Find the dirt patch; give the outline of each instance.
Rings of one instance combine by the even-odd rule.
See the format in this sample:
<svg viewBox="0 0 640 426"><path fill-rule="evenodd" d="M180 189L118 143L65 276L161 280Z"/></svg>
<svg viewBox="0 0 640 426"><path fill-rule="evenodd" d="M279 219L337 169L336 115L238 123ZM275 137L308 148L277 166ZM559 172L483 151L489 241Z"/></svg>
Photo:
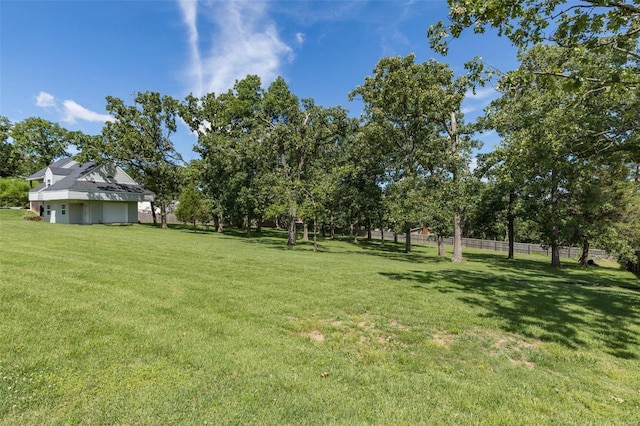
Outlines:
<svg viewBox="0 0 640 426"><path fill-rule="evenodd" d="M312 331L301 333L302 336L308 338L313 341L319 343L324 341L325 339L325 335L320 332L316 330L312 330Z"/></svg>
<svg viewBox="0 0 640 426"><path fill-rule="evenodd" d="M400 323L398 321L394 320L392 320L390 324L392 326L390 327L396 328L402 331L410 331L411 329L410 327Z"/></svg>
<svg viewBox="0 0 640 426"><path fill-rule="evenodd" d="M439 345L445 347L449 347L452 343L458 339L458 335L450 333L441 332L439 333L435 333L432 337L435 342Z"/></svg>
<svg viewBox="0 0 640 426"><path fill-rule="evenodd" d="M355 344L362 348L370 346L378 349L387 345L394 345L407 346L403 341L406 337L400 332L409 332L411 328L395 320L378 315L362 314L361 315L345 316L339 319L333 318L313 318L292 320L292 326L297 334L315 343L340 341L344 345Z"/></svg>
<svg viewBox="0 0 640 426"><path fill-rule="evenodd" d="M518 365L523 366L529 369L533 369L535 368L535 364L532 362L524 360L520 360L509 358L509 361L514 365Z"/></svg>

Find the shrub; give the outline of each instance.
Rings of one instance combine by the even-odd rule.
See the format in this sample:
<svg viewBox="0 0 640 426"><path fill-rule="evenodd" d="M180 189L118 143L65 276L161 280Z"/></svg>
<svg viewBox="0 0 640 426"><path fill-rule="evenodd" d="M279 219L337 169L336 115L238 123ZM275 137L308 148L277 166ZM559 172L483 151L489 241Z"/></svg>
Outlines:
<svg viewBox="0 0 640 426"><path fill-rule="evenodd" d="M28 207L28 198L29 184L25 181L19 179L7 178L0 178L0 206L7 207Z"/></svg>
<svg viewBox="0 0 640 426"><path fill-rule="evenodd" d="M23 216L22 217L23 220L34 221L44 221L44 218L40 216L32 214L28 214Z"/></svg>

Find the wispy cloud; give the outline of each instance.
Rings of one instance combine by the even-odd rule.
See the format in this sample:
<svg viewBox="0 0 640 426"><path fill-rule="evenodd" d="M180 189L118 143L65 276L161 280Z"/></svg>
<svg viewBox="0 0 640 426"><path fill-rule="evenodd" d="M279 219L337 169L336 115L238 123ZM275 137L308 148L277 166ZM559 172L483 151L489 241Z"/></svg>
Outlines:
<svg viewBox="0 0 640 426"><path fill-rule="evenodd" d="M481 111L494 99L500 95L494 88L482 88L475 91L475 94L470 90L465 93L464 105L462 109L462 114L470 114L475 113Z"/></svg>
<svg viewBox="0 0 640 426"><path fill-rule="evenodd" d="M191 79L193 87L193 91L199 94L202 92L202 63L199 48L199 35L197 25L198 2L193 0L179 0L179 4L181 11L184 24L187 28L189 39L191 62L189 69Z"/></svg>
<svg viewBox="0 0 640 426"><path fill-rule="evenodd" d="M481 101L488 99L492 99L496 97L499 93L495 89L491 87L480 89L476 89L475 94L471 91L468 91L465 95L466 98Z"/></svg>
<svg viewBox="0 0 640 426"><path fill-rule="evenodd" d="M79 120L91 122L99 122L116 121L113 117L107 114L103 114L97 113L86 108L71 100L65 100L63 103L63 116L61 120L70 123L75 123Z"/></svg>
<svg viewBox="0 0 640 426"><path fill-rule="evenodd" d="M197 96L210 92L221 93L232 87L235 81L243 78L249 74L259 75L265 84L271 81L280 73L282 64L292 58L293 50L280 37L274 22L269 16L266 1L238 0L194 4L195 2L188 0L179 0L183 20L188 30L191 59L188 74L191 78L190 90Z"/></svg>
<svg viewBox="0 0 640 426"><path fill-rule="evenodd" d="M61 116L60 120L69 123L76 123L78 120L92 122L104 123L108 121L114 121L113 117L107 114L101 114L90 110L72 100L66 100L62 101L61 106L55 96L41 90L35 98L35 105L42 108L55 110Z"/></svg>

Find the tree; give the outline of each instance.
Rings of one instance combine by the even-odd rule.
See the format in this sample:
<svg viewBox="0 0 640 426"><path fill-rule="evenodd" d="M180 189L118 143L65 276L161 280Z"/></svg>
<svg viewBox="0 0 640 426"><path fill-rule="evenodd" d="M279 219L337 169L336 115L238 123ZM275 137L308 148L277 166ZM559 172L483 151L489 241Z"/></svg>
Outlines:
<svg viewBox="0 0 640 426"><path fill-rule="evenodd" d="M175 211L175 214L179 221L192 223L193 225L194 232L197 232L197 222L206 223L210 220L210 211L209 207L203 198L201 193L194 183L189 183L183 190L179 198L179 204Z"/></svg>
<svg viewBox="0 0 640 426"><path fill-rule="evenodd" d="M493 102L488 112L488 119L504 139L501 149L504 155L502 180L522 186L527 215L537 223L541 242L552 249L552 266L560 266L559 249L561 245L580 242L588 249L588 241L597 234L598 238L614 234L609 231L624 209L621 194L613 183L621 181L626 157L618 147L628 145L628 136L618 131L625 114L617 111L623 101L620 90L604 90L595 82L583 84L571 91L566 91L562 80L536 74L536 70L543 69L550 63L555 63L562 50L556 47L539 45L522 55L522 67L524 71L506 75L501 81L502 97ZM590 63L589 67L599 67L606 73L607 56L591 54L591 60L570 60L565 65L567 72Z"/></svg>
<svg viewBox="0 0 640 426"><path fill-rule="evenodd" d="M14 124L10 131L10 136L14 139L13 148L21 160L22 164L20 172L29 175L45 167L50 164L55 160L64 157L69 156L68 150L70 145L80 143L81 133L68 131L57 124L37 117L32 117Z"/></svg>
<svg viewBox="0 0 640 426"><path fill-rule="evenodd" d="M263 90L259 76L250 75L235 84L233 89L220 95L208 94L199 99L189 95L181 105L180 114L194 131L198 133L198 145L194 148L202 157L200 165L202 171L201 182L203 190L214 203L217 216L216 220L220 233L225 217L231 217L238 224L246 224L247 235L250 235L252 223L256 221L259 227L271 200L271 189L276 162L275 157L267 145L268 129L264 112Z"/></svg>
<svg viewBox="0 0 640 426"><path fill-rule="evenodd" d="M348 119L346 110L340 107L326 108L316 105L312 99L304 99L300 102L290 90L284 79L278 78L269 87L265 95L265 119L269 127L269 137L268 142L277 161L274 191L274 205L279 207L274 212L286 211L289 219L287 245L296 245L296 224L299 214L298 210L312 191L314 184L311 177L322 167L326 167L329 154L347 134L354 122Z"/></svg>
<svg viewBox="0 0 640 426"><path fill-rule="evenodd" d="M9 141L11 134L12 124L8 118L0 115L0 177L17 177L20 173L21 160L19 152L15 148L14 144Z"/></svg>
<svg viewBox="0 0 640 426"><path fill-rule="evenodd" d="M458 194L457 185L468 166L470 152L475 143L467 135L468 131L462 122L461 105L465 93L476 82L470 74L454 79L453 73L447 65L432 60L416 65L414 54L406 57L384 58L379 61L374 70L374 75L366 78L364 84L350 93L350 99L360 96L365 103L364 119L376 126L378 137L376 141L388 155L386 166L386 180L404 191L403 195L387 198L400 203L393 210L405 216L402 227L406 234L406 252L410 251L410 229L423 219L420 209L413 208L421 204L421 191L416 188L424 177L445 177L453 182ZM453 209L454 235L454 261L462 260L461 241L464 198L456 195Z"/></svg>
<svg viewBox="0 0 640 426"><path fill-rule="evenodd" d="M557 61L548 63L548 67L534 71L538 73L571 80L577 83L587 81L601 86L625 84L637 87L639 70L640 54L638 50L638 39L640 35L640 5L637 0L489 0L448 0L450 24L440 22L430 27L428 33L431 46L440 53L447 54L449 37L458 38L466 28L473 27L474 33L483 33L489 28L497 29L499 35L505 35L523 52L538 43L553 44L563 50ZM606 73L593 73L587 68L577 67L570 70L563 69L562 64L577 54L581 56L585 52L592 54L607 54L612 62Z"/></svg>
<svg viewBox="0 0 640 426"><path fill-rule="evenodd" d="M80 145L81 152L78 159L90 159L98 162L111 161L128 170L141 184L155 193L160 206L162 228L166 228L167 205L177 196L180 186L180 167L184 162L181 156L172 143L170 137L176 130L177 101L169 96L163 96L156 92L138 92L134 99L134 105L128 106L121 99L107 96L107 110L115 120L106 122L101 136L86 138Z"/></svg>

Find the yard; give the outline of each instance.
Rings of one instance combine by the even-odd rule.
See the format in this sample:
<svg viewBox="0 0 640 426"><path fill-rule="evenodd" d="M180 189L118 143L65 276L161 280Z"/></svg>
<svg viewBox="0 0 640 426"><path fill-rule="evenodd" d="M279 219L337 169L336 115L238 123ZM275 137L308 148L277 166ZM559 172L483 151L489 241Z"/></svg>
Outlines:
<svg viewBox="0 0 640 426"><path fill-rule="evenodd" d="M310 243L287 249L284 235L272 230L250 239L239 234L194 233L180 226L165 231L151 226L58 225L20 220L21 212L0 210L0 424L454 424L538 425L543 424L637 424L640 417L640 278L609 265L584 270L567 262L561 270L550 269L546 257L522 256L515 262L504 260L504 254L467 250L463 264L436 257L436 247L416 245L412 254L404 254L400 245L322 240L317 254Z"/></svg>

